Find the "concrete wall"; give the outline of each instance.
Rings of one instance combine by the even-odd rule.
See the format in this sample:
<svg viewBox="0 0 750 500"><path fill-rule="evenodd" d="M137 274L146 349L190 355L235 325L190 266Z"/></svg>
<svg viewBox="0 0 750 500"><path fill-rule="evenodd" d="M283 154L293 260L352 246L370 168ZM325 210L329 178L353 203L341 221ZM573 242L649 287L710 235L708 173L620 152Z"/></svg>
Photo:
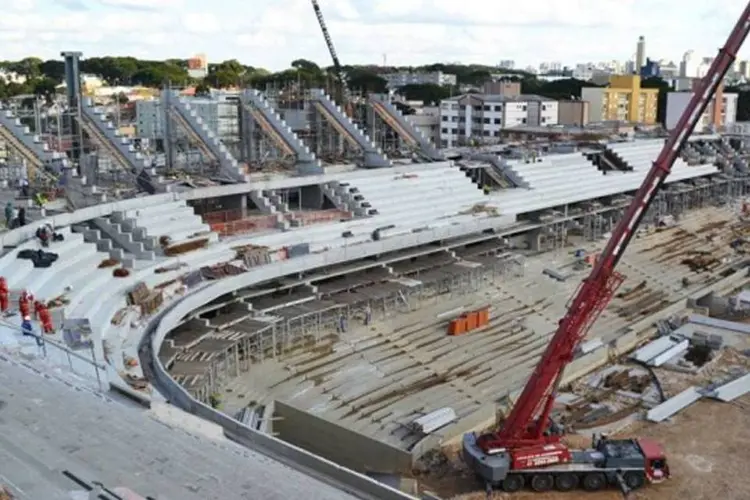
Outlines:
<svg viewBox="0 0 750 500"><path fill-rule="evenodd" d="M275 401L274 434L285 441L349 468L362 472L394 473L399 474L410 473L412 466L412 454L406 451L376 440L280 401Z"/></svg>

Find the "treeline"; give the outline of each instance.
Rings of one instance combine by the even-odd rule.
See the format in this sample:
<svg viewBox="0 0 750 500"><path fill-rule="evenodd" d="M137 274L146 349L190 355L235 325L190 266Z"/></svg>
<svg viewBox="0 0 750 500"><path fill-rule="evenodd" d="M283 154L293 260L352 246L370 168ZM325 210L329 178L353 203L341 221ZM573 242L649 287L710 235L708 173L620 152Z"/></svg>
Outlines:
<svg viewBox="0 0 750 500"><path fill-rule="evenodd" d="M230 60L215 64L209 64L208 77L201 81L196 81L188 75L188 60L172 59L161 61L143 60L130 57L94 57L81 60L81 72L99 76L110 85L137 85L149 87L158 87L168 83L175 86L199 85L203 88L225 88L234 86L264 88L269 85L279 87L297 82L306 87L329 87L336 81L331 67L321 67L311 61L303 59L292 61L289 69L274 73L261 68L245 65L236 60ZM458 87L444 87L433 85L410 85L405 90L409 98L433 103L459 92L459 87L472 86L480 87L493 76L504 71L489 66L475 65L433 64L428 66L414 67L348 66L344 67L350 89L374 92L386 92L386 81L381 75L395 71L441 72L457 75ZM25 78L23 83L0 81L0 99L22 94L49 95L64 79L64 63L60 60L46 60L30 57L19 61L0 62L0 69L17 74ZM568 86L557 83L547 84L539 82L531 74L513 70L514 78L520 78L524 83L524 92L568 93L584 84L570 81Z"/></svg>
<svg viewBox="0 0 750 500"><path fill-rule="evenodd" d="M167 84L175 86L199 85L199 91L205 91L209 88L252 87L263 89L268 86L281 87L297 83L304 87L334 88L336 79L331 67L322 67L311 61L303 59L292 61L288 69L273 73L261 68L245 65L234 59L209 65L207 78L197 81L188 75L188 60L172 59L160 61L138 59L131 57L94 57L81 60L81 72L99 76L109 85L157 87ZM520 82L522 93L540 95L555 99L568 99L580 96L582 87L597 86L592 83L571 78L566 78L549 82L538 79L534 74L516 70L508 71L484 65L434 64L418 67L348 66L343 67L350 89L379 93L387 91L387 82L381 75L399 71L428 72L441 72L457 76L457 86L425 85L407 85L399 90L408 99L432 104L463 92L467 86L480 90L483 84L500 74L506 74L508 79ZM0 61L0 70L15 73L25 78L25 82L7 82L0 77L0 99L23 94L51 96L64 78L64 64L62 60L46 60L30 57L17 61ZM643 81L643 87L660 88L659 117L663 118L666 108L666 93L671 90L668 84L659 78L650 78ZM738 120L750 120L750 93L739 89L726 89L740 93Z"/></svg>

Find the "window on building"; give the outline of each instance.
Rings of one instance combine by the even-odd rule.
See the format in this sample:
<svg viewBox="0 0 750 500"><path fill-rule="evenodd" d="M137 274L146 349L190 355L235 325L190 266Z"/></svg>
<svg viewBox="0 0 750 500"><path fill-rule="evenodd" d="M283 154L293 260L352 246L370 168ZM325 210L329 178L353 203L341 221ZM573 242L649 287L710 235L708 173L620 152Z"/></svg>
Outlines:
<svg viewBox="0 0 750 500"><path fill-rule="evenodd" d="M525 118L524 118L520 121L524 124L528 123L527 122L527 119Z"/></svg>
<svg viewBox="0 0 750 500"><path fill-rule="evenodd" d="M491 132L488 130L484 130L482 133L483 136L488 137L489 137Z"/></svg>
<svg viewBox="0 0 750 500"><path fill-rule="evenodd" d="M441 133L446 134L448 133L448 128L442 128L441 131Z"/></svg>
<svg viewBox="0 0 750 500"><path fill-rule="evenodd" d="M527 105L523 105L522 107L522 111L527 111Z"/></svg>
<svg viewBox="0 0 750 500"><path fill-rule="evenodd" d="M489 118L484 118L483 121L484 124L489 124L491 123L491 119Z"/></svg>
<svg viewBox="0 0 750 500"><path fill-rule="evenodd" d="M546 105L542 105L541 107L542 111L546 111L547 109Z"/></svg>
<svg viewBox="0 0 750 500"><path fill-rule="evenodd" d="M464 111L466 108L466 106L464 105L460 105L460 110Z"/></svg>
<svg viewBox="0 0 750 500"><path fill-rule="evenodd" d="M495 118L494 120L494 124L499 125L502 123L502 119L500 118Z"/></svg>
<svg viewBox="0 0 750 500"><path fill-rule="evenodd" d="M542 122L540 123L546 123L546 119L547 121L546 117L541 117L540 121Z"/></svg>
<svg viewBox="0 0 750 500"><path fill-rule="evenodd" d="M448 120L448 116L442 116L442 121L447 122Z"/></svg>
<svg viewBox="0 0 750 500"><path fill-rule="evenodd" d="M482 110L482 107L477 105L478 106L473 106L473 110L478 112Z"/></svg>
<svg viewBox="0 0 750 500"><path fill-rule="evenodd" d="M498 130L496 131L494 131L494 136L496 137L500 137L500 131Z"/></svg>
<svg viewBox="0 0 750 500"><path fill-rule="evenodd" d="M483 108L484 111L489 111L491 110L491 106L487 105L484 105Z"/></svg>
<svg viewBox="0 0 750 500"><path fill-rule="evenodd" d="M502 111L502 105L498 105L494 106L494 111L498 112Z"/></svg>

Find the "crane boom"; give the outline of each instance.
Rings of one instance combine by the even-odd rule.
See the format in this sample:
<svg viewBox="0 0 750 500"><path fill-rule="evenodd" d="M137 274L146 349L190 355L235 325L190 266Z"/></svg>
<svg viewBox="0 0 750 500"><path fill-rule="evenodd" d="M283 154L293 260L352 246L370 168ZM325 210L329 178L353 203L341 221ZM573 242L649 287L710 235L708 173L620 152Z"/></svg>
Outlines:
<svg viewBox="0 0 750 500"><path fill-rule="evenodd" d="M343 105L349 102L349 91L347 82L341 64L321 10L317 0L311 0L312 5L333 62L334 69L336 76L340 83L342 96Z"/></svg>
<svg viewBox="0 0 750 500"><path fill-rule="evenodd" d="M693 95L674 130L670 134L623 217L619 222L591 273L583 282L573 297L567 310L542 357L501 429L495 433L480 436L477 443L486 454L500 448L511 449L537 445L558 440L558 436L546 436L556 389L564 369L573 358L575 349L599 315L607 305L624 278L614 270L656 194L669 174L679 154L733 62L750 29L750 1L726 42Z"/></svg>

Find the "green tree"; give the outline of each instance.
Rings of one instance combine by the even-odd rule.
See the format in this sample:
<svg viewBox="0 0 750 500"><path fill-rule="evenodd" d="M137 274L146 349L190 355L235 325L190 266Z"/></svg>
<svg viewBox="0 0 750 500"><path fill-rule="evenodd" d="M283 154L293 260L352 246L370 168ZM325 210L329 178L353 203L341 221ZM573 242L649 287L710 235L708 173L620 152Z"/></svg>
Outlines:
<svg viewBox="0 0 750 500"><path fill-rule="evenodd" d="M420 101L427 105L436 104L452 95L452 89L449 87L432 84L409 84L398 89L399 94L403 95L408 100Z"/></svg>
<svg viewBox="0 0 750 500"><path fill-rule="evenodd" d="M750 91L746 90L746 86L731 87L727 87L723 90L728 93L734 93L738 94L737 113L736 121L750 121Z"/></svg>
<svg viewBox="0 0 750 500"><path fill-rule="evenodd" d="M387 81L371 71L363 70L358 68L352 67L347 72L348 83L350 88L375 93L382 93L387 92Z"/></svg>
<svg viewBox="0 0 750 500"><path fill-rule="evenodd" d="M205 81L201 81L196 87L195 90L195 95L198 96L205 96L210 95L211 88Z"/></svg>
<svg viewBox="0 0 750 500"><path fill-rule="evenodd" d="M65 75L65 71L64 62L59 60L46 60L40 64L40 69L42 76L52 79L58 82L62 82Z"/></svg>
<svg viewBox="0 0 750 500"><path fill-rule="evenodd" d="M30 79L41 77L41 68L42 60L36 57L28 57L12 64L7 68L11 71Z"/></svg>

